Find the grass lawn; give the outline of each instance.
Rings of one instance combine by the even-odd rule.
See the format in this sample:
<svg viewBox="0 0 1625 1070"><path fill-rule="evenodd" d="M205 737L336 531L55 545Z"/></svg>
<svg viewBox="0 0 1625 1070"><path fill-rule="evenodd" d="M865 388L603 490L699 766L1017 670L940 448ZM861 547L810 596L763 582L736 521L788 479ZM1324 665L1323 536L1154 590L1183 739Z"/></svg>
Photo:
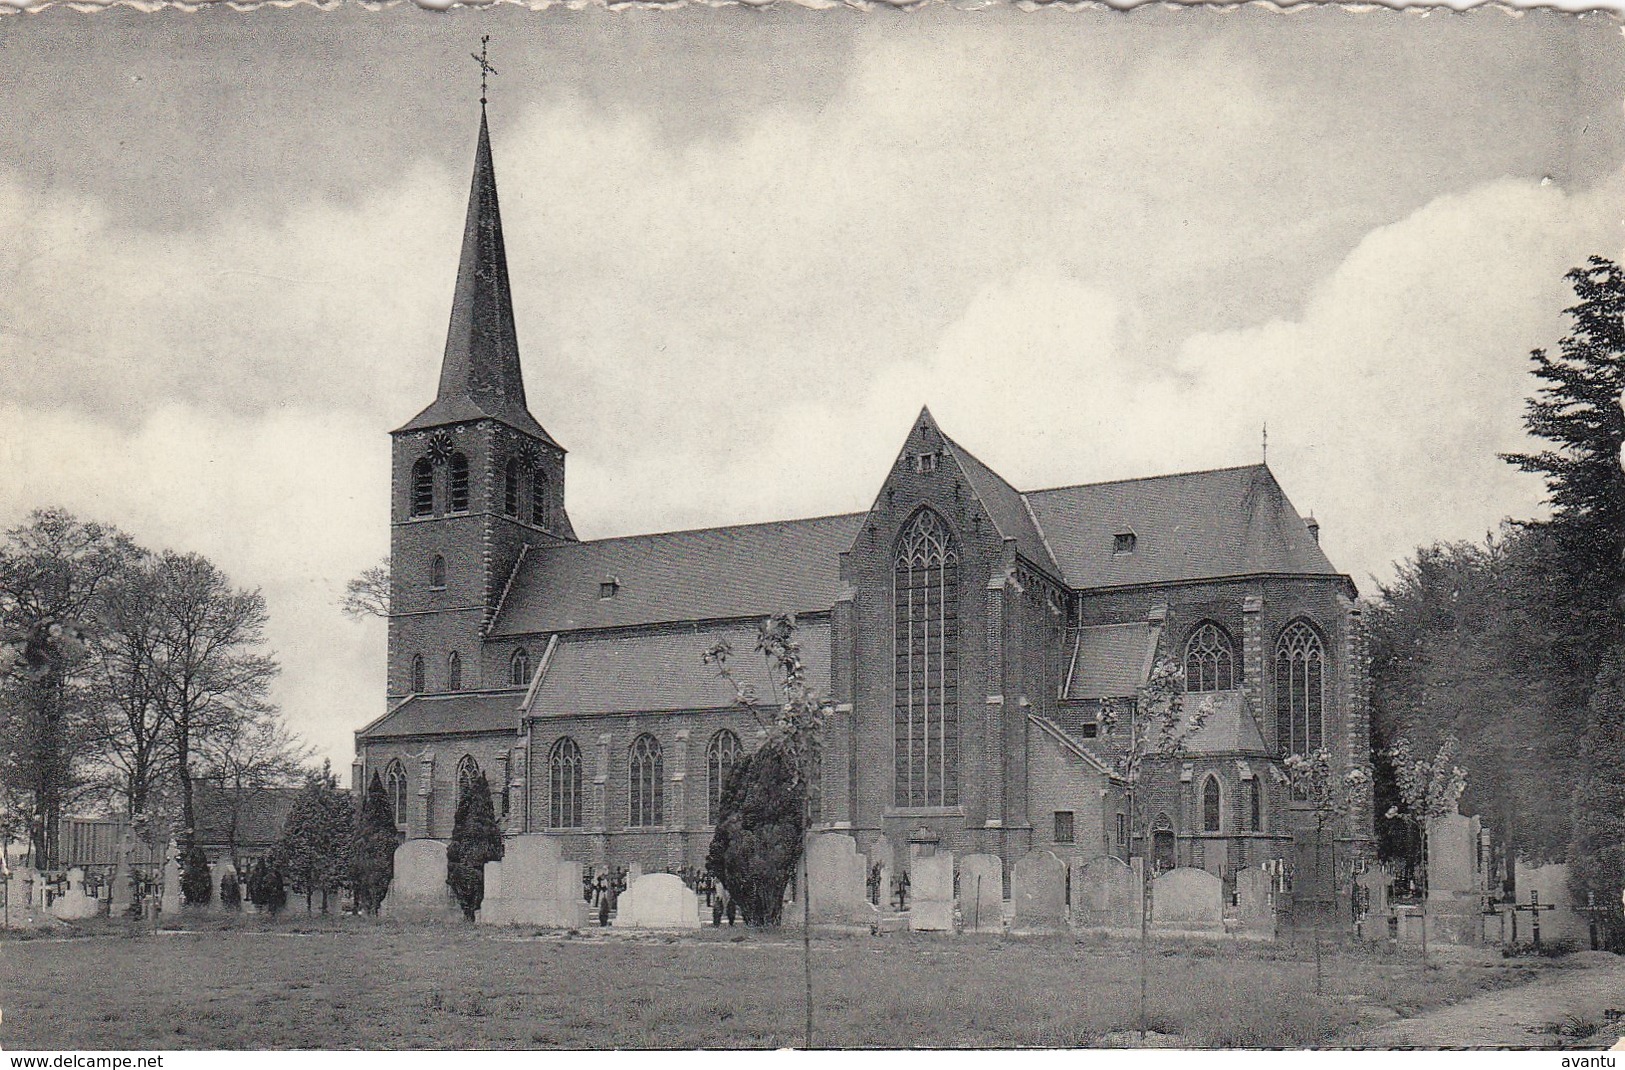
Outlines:
<svg viewBox="0 0 1625 1070"><path fill-rule="evenodd" d="M195 931L154 935L103 921L74 938L0 940L0 1045L8 1049L297 1048L781 1047L800 1044L803 1018L800 935L710 929L679 937L587 931L575 937L455 926L431 929L355 918L331 919L200 919ZM1138 945L1131 940L894 934L879 937L818 933L813 946L818 1046L1084 1046L1127 1041L1111 1035L1137 1027ZM1529 978L1543 963L1464 954L1424 972L1416 956L1348 946L1325 950L1326 996L1315 999L1311 948L1306 944L1154 943L1150 960L1150 1027L1186 1046L1308 1047L1354 1025L1404 1015Z"/></svg>

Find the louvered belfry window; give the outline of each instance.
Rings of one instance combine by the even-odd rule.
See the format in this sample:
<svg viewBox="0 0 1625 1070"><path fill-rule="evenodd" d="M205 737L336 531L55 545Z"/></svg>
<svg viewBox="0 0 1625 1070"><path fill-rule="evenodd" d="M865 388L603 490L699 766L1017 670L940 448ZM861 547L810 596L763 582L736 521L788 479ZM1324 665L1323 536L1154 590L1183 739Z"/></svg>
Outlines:
<svg viewBox="0 0 1625 1070"><path fill-rule="evenodd" d="M1282 632L1277 647L1275 668L1277 743L1285 754L1310 754L1322 747L1325 664L1324 647L1318 634L1305 620L1291 622Z"/></svg>
<svg viewBox="0 0 1625 1070"><path fill-rule="evenodd" d="M894 715L895 805L907 807L957 806L958 712L957 678L958 646L958 561L949 530L936 513L924 509L908 524L899 542L894 573L895 708Z"/></svg>
<svg viewBox="0 0 1625 1070"><path fill-rule="evenodd" d="M573 828L582 826L582 757L578 744L571 737L562 737L552 747L549 760L550 774L550 803L549 825L554 828Z"/></svg>
<svg viewBox="0 0 1625 1070"><path fill-rule="evenodd" d="M420 459L414 465L412 471L412 499L411 516L429 516L433 512L434 484L432 464L426 459Z"/></svg>
<svg viewBox="0 0 1625 1070"><path fill-rule="evenodd" d="M459 452L453 454L450 459L450 482L449 509L453 512L466 512L469 508L469 463L465 454Z"/></svg>

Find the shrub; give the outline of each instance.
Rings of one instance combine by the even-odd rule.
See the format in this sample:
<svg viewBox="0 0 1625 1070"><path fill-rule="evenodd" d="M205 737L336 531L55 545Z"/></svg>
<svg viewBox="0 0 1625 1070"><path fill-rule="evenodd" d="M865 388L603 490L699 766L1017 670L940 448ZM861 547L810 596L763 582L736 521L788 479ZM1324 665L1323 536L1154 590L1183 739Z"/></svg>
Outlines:
<svg viewBox="0 0 1625 1070"><path fill-rule="evenodd" d="M205 906L211 901L213 880L211 871L206 854L201 846L194 844L183 854L181 869L181 890L186 906Z"/></svg>
<svg viewBox="0 0 1625 1070"><path fill-rule="evenodd" d="M393 878L393 856L402 839L395 826L390 802L376 771L369 782L352 840L349 864L349 880L354 892L356 910L371 915L376 915L386 896Z"/></svg>
<svg viewBox="0 0 1625 1070"><path fill-rule="evenodd" d="M237 877L234 871L226 874L222 879L220 887L220 902L225 909L233 911L240 909L241 891Z"/></svg>
<svg viewBox="0 0 1625 1070"><path fill-rule="evenodd" d="M721 883L739 907L747 925L772 926L780 923L785 891L800 857L803 841L803 792L795 784L792 759L777 737L772 737L755 753L739 759L730 770L721 793L716 830L707 855L707 871Z"/></svg>
<svg viewBox="0 0 1625 1070"><path fill-rule="evenodd" d="M286 905L286 891L283 877L274 860L262 858L256 861L250 872L248 883L249 900L258 908L274 916Z"/></svg>
<svg viewBox="0 0 1625 1070"><path fill-rule="evenodd" d="M465 786L458 800L451 839L447 849L447 880L466 918L472 922L483 900L485 863L503 858L502 834L496 819L487 780L483 772L471 778Z"/></svg>

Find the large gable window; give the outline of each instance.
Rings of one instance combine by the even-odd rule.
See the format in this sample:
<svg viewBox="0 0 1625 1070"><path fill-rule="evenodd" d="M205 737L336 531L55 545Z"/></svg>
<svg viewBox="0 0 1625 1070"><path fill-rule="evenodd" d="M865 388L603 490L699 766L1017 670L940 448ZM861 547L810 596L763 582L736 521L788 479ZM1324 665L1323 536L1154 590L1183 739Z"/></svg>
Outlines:
<svg viewBox="0 0 1625 1070"><path fill-rule="evenodd" d="M561 737L551 748L549 759L550 805L549 826L555 828L576 828L582 826L582 757L578 744L571 737Z"/></svg>
<svg viewBox="0 0 1625 1070"><path fill-rule="evenodd" d="M1188 692L1228 691L1234 689L1236 680L1234 645L1228 633L1218 625L1210 621L1201 624L1193 630L1186 644L1185 659L1185 685Z"/></svg>
<svg viewBox="0 0 1625 1070"><path fill-rule="evenodd" d="M663 790L662 781L663 757L660 744L651 734L643 733L636 738L629 753L629 825L636 827L655 827L663 824Z"/></svg>
<svg viewBox="0 0 1625 1070"><path fill-rule="evenodd" d="M940 807L957 805L958 711L957 681L958 601L958 561L949 530L936 513L924 509L908 524L899 541L894 570L894 801L900 807Z"/></svg>
<svg viewBox="0 0 1625 1070"><path fill-rule="evenodd" d="M742 753L742 747L739 737L729 729L721 729L713 735L707 747L708 799L708 823L714 826L718 823L722 790L729 772Z"/></svg>
<svg viewBox="0 0 1625 1070"><path fill-rule="evenodd" d="M1278 642L1275 663L1275 692L1277 744L1285 754L1309 754L1322 747L1325 674L1325 654L1321 637L1307 621L1295 620L1284 629Z"/></svg>

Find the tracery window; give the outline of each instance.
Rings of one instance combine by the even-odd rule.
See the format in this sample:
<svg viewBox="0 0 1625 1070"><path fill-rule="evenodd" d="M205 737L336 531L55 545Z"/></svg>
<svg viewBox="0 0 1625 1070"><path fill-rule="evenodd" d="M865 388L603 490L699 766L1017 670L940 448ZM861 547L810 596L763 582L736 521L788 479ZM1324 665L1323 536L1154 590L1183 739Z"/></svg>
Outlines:
<svg viewBox="0 0 1625 1070"><path fill-rule="evenodd" d="M412 471L412 493L411 516L431 515L433 511L434 486L433 467L428 459L424 458L415 462Z"/></svg>
<svg viewBox="0 0 1625 1070"><path fill-rule="evenodd" d="M1325 653L1320 635L1304 620L1295 620L1284 629L1278 641L1275 662L1275 692L1277 743L1284 754L1307 754L1322 747L1325 673Z"/></svg>
<svg viewBox="0 0 1625 1070"><path fill-rule="evenodd" d="M519 459L509 459L505 467L504 486L504 514L510 517L517 517L519 510L520 484L519 479Z"/></svg>
<svg viewBox="0 0 1625 1070"><path fill-rule="evenodd" d="M1205 780L1203 786L1203 832L1219 832L1221 828L1221 797L1218 779L1210 774Z"/></svg>
<svg viewBox="0 0 1625 1070"><path fill-rule="evenodd" d="M894 570L894 801L899 807L957 806L958 710L957 680L958 602L958 559L949 530L936 513L923 509L907 526L899 541Z"/></svg>
<svg viewBox="0 0 1625 1070"><path fill-rule="evenodd" d="M513 652L510 665L510 684L516 687L528 685L530 678L530 660L527 649L520 647Z"/></svg>
<svg viewBox="0 0 1625 1070"><path fill-rule="evenodd" d="M466 512L469 507L469 463L465 454L458 452L452 454L449 464L450 478L449 511L454 512Z"/></svg>
<svg viewBox="0 0 1625 1070"><path fill-rule="evenodd" d="M663 757L660 744L652 735L645 733L637 737L629 751L629 825L635 827L653 827L663 825L663 787L662 783Z"/></svg>
<svg viewBox="0 0 1625 1070"><path fill-rule="evenodd" d="M426 690L426 677L425 664L422 654L413 656L411 670L411 682L410 691L414 694L423 694Z"/></svg>
<svg viewBox="0 0 1625 1070"><path fill-rule="evenodd" d="M550 524L550 506L549 482L545 471L540 467L536 467L532 474L532 515L531 522L536 526L545 527Z"/></svg>
<svg viewBox="0 0 1625 1070"><path fill-rule="evenodd" d="M407 786L405 770L399 760L392 760L386 769L385 780L386 791L391 804L392 816L396 828L404 831L407 821Z"/></svg>
<svg viewBox="0 0 1625 1070"><path fill-rule="evenodd" d="M1234 689L1236 682L1234 645L1228 633L1215 623L1208 621L1201 624L1192 631L1186 645L1185 660L1185 685L1188 692L1228 691Z"/></svg>
<svg viewBox="0 0 1625 1070"><path fill-rule="evenodd" d="M462 664L459 652L453 651L448 655L447 664L447 691L456 691L462 689Z"/></svg>
<svg viewBox="0 0 1625 1070"><path fill-rule="evenodd" d="M718 821L721 795L728 773L743 751L739 737L729 729L721 729L713 735L707 747L708 795L708 822L714 826Z"/></svg>
<svg viewBox="0 0 1625 1070"><path fill-rule="evenodd" d="M464 793L474 784L481 774L481 769L476 759L471 755L464 755L458 763L456 772L458 789L458 796L459 802Z"/></svg>
<svg viewBox="0 0 1625 1070"><path fill-rule="evenodd" d="M573 828L582 826L582 757L578 744L570 737L562 737L552 746L549 757L550 804L549 825L555 828Z"/></svg>

